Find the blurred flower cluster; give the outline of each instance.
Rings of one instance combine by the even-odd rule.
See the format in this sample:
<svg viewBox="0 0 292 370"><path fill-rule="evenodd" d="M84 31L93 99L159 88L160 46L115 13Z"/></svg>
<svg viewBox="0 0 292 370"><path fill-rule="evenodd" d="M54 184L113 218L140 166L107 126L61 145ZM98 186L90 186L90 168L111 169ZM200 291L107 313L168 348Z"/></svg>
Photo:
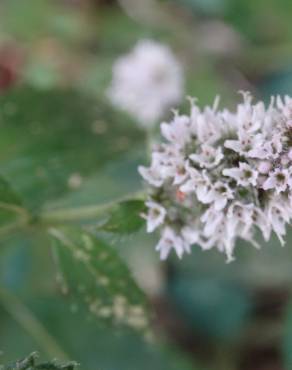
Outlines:
<svg viewBox="0 0 292 370"><path fill-rule="evenodd" d="M134 48L128 55L120 57L115 63L113 67L113 77L111 85L108 91L108 95L112 103L119 108L126 111L137 119L138 123L145 127L154 125L172 105L177 103L182 99L184 92L184 79L182 66L167 46L151 40L140 40Z"/></svg>
<svg viewBox="0 0 292 370"><path fill-rule="evenodd" d="M236 240L240 238L248 241L257 247L255 236L256 229L260 230L265 240L270 238L273 230L284 245L285 225L292 217L292 99L287 96L283 99L274 97L266 108L262 101L253 104L249 93L243 93L243 102L237 106L236 111L218 110L219 98L215 99L213 107L206 107L202 110L196 105L195 100L191 100L191 111L189 116L176 113L171 123L161 123L161 132L166 141L153 149L151 167L139 167L140 173L150 185L151 192L147 202L148 212L144 216L147 220L148 233L159 227L161 231L161 238L156 248L160 252L162 260L166 258L173 248L180 258L184 252L190 252L190 247L195 244L200 245L204 251L214 247L227 254L227 261L231 261Z"/></svg>

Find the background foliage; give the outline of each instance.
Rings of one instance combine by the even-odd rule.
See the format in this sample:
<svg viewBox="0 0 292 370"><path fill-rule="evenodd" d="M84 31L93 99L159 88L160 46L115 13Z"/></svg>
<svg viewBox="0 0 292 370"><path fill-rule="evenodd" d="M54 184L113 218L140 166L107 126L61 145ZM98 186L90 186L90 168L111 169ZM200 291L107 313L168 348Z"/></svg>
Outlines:
<svg viewBox="0 0 292 370"><path fill-rule="evenodd" d="M159 370L199 370L203 369L230 370L290 370L292 366L292 308L291 304L292 258L290 229L286 248L280 248L275 238L259 252L241 242L234 264L226 265L223 257L214 252L203 253L195 248L191 256L179 261L174 258L161 264L154 250L155 236L148 237L139 214L143 211L142 183L137 172L138 164L147 163L146 136L131 118L111 107L104 94L110 81L112 64L119 55L126 52L141 38L153 38L170 45L184 64L186 75L186 95L198 96L200 104L211 103L216 93L221 95L223 104L232 107L237 99L236 91L246 89L267 101L271 94L292 94L292 3L288 0L145 0L141 1L71 0L1 0L0 5L0 254L0 363L10 363L36 350L40 352L45 361L57 358L64 361L75 360L81 364L80 369L121 370L152 369ZM181 109L187 109L187 103L183 101Z"/></svg>

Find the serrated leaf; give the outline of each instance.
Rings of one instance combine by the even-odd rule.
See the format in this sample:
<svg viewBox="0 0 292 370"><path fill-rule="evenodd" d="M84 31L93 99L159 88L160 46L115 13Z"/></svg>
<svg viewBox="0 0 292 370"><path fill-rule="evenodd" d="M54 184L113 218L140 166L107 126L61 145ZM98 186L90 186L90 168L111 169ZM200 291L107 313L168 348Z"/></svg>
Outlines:
<svg viewBox="0 0 292 370"><path fill-rule="evenodd" d="M99 319L110 323L129 326L141 330L147 329L148 323L148 317L147 306L145 296L135 282L128 268L115 250L104 242L83 231L68 229L55 228L50 230L50 232L54 239L54 248L56 259L58 263L60 271L59 278L63 292L73 299L74 304L85 303L89 310L93 314Z"/></svg>
<svg viewBox="0 0 292 370"><path fill-rule="evenodd" d="M74 370L78 365L77 363L73 362L69 362L61 364L57 363L56 360L50 361L52 362L37 363L38 354L35 352L33 353L32 353L26 357L8 365L0 365L0 370Z"/></svg>
<svg viewBox="0 0 292 370"><path fill-rule="evenodd" d="M140 200L129 200L121 202L116 205L110 210L108 220L99 228L105 231L116 233L125 234L129 234L137 231L143 226L144 222L143 217L142 219L141 214L145 209L145 205L144 201Z"/></svg>
<svg viewBox="0 0 292 370"><path fill-rule="evenodd" d="M37 354L34 352L26 357L15 362L7 365L1 365L0 368L2 370L16 370L16 369L20 370L24 370L35 367L34 366L37 358Z"/></svg>

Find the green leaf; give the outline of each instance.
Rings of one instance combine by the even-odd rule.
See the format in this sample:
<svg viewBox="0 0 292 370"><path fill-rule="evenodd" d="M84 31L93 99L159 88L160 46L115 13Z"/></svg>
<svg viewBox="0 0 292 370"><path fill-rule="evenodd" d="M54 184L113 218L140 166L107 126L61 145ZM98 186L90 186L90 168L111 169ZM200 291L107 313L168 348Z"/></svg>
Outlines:
<svg viewBox="0 0 292 370"><path fill-rule="evenodd" d="M14 229L21 220L26 221L27 219L27 215L25 210L22 206L22 202L19 196L10 185L4 178L0 176L0 235Z"/></svg>
<svg viewBox="0 0 292 370"><path fill-rule="evenodd" d="M82 369L91 370L146 370L150 369L169 370L196 370L204 368L194 365L194 359L189 357L173 346L169 347L158 342L147 341L140 335L133 331L119 328L118 335L115 327L101 327L96 320L88 318L83 310L70 310L67 304L56 295L52 296L55 293L51 291L35 298L32 305L36 313L46 327L50 327L51 332L67 350L69 358L74 358L77 362L81 364ZM21 331L19 329L14 331L15 342L9 346L10 352L8 357L6 349L4 355L5 359L13 358L20 353L26 353L27 349L23 350L24 344L30 341L24 339L19 344L17 334ZM6 316L2 317L0 339L6 344L6 348L8 348L5 336L11 336L13 330L9 321ZM38 349L39 353L43 353L43 349ZM48 354L49 358L54 358L54 356Z"/></svg>
<svg viewBox="0 0 292 370"><path fill-rule="evenodd" d="M74 304L78 306L79 302L85 303L91 313L101 320L118 325L127 326L144 331L148 326L148 313L146 300L144 294L136 284L127 266L121 259L115 250L104 242L83 231L68 229L54 228L49 231L55 240L54 247L56 260L59 266L60 271L59 278L63 293L73 299Z"/></svg>
<svg viewBox="0 0 292 370"><path fill-rule="evenodd" d="M25 204L31 209L38 210L45 202L49 202L80 189L88 178L92 175L96 175L107 163L119 160L129 152L129 147L134 149L140 146L143 139L143 134L128 118L119 112L114 111L104 100L91 99L71 90L57 90L41 91L26 87L22 87L0 96L0 125L1 129L0 148L0 170L10 182L14 183L17 191L21 194Z"/></svg>
<svg viewBox="0 0 292 370"><path fill-rule="evenodd" d="M0 302L1 306L15 322L20 327L25 330L29 337L34 339L39 347L40 347L50 355L53 356L59 356L62 358L67 358L66 354L60 347L54 338L50 334L47 330L30 309L19 299L17 295L4 288L0 288Z"/></svg>
<svg viewBox="0 0 292 370"><path fill-rule="evenodd" d="M22 202L18 194L14 191L10 185L4 178L0 176L0 204L2 204L14 206L20 206Z"/></svg>
<svg viewBox="0 0 292 370"><path fill-rule="evenodd" d="M144 221L140 214L145 210L145 205L144 201L140 200L130 200L126 201L123 201L112 207L109 213L109 217L107 221L99 228L103 230L115 233L126 234L132 233L137 231L144 225Z"/></svg>
<svg viewBox="0 0 292 370"><path fill-rule="evenodd" d="M24 358L6 366L4 365L0 365L0 370L74 370L77 366L78 364L74 362L69 362L62 364L57 363L56 360L50 361L52 362L37 363L38 354L35 352Z"/></svg>

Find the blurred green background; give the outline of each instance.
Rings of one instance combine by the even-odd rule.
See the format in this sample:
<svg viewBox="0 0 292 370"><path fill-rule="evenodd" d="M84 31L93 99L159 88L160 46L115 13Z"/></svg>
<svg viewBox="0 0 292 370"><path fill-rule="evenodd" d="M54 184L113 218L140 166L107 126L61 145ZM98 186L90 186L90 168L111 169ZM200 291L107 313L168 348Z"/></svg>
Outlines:
<svg viewBox="0 0 292 370"><path fill-rule="evenodd" d="M112 65L120 55L126 53L142 38L151 38L169 45L183 64L187 80L185 95L197 96L200 105L212 102L216 94L220 94L224 105L232 108L238 99L237 90L249 90L257 97L267 101L272 94L292 94L292 0L0 0L0 172L21 196L26 207L35 215L42 209L47 209L104 203L141 189L142 183L137 172L138 164L147 163L145 135L133 119L111 107L104 93L111 80ZM108 325L61 295L56 279L56 268L46 234L33 227L2 236L0 230L0 363L15 360L37 349L46 358L72 359L80 363L82 369L95 370L207 370L292 370L292 233L289 229L286 247L282 249L275 238L258 251L240 241L236 252L236 262L227 265L223 256L214 251L203 253L198 249L181 261L171 258L162 264L154 250L157 236L147 236L144 229L131 235L106 234L102 236L122 258L147 296L152 314L152 337L148 338L128 328ZM186 109L185 101L181 108Z"/></svg>

